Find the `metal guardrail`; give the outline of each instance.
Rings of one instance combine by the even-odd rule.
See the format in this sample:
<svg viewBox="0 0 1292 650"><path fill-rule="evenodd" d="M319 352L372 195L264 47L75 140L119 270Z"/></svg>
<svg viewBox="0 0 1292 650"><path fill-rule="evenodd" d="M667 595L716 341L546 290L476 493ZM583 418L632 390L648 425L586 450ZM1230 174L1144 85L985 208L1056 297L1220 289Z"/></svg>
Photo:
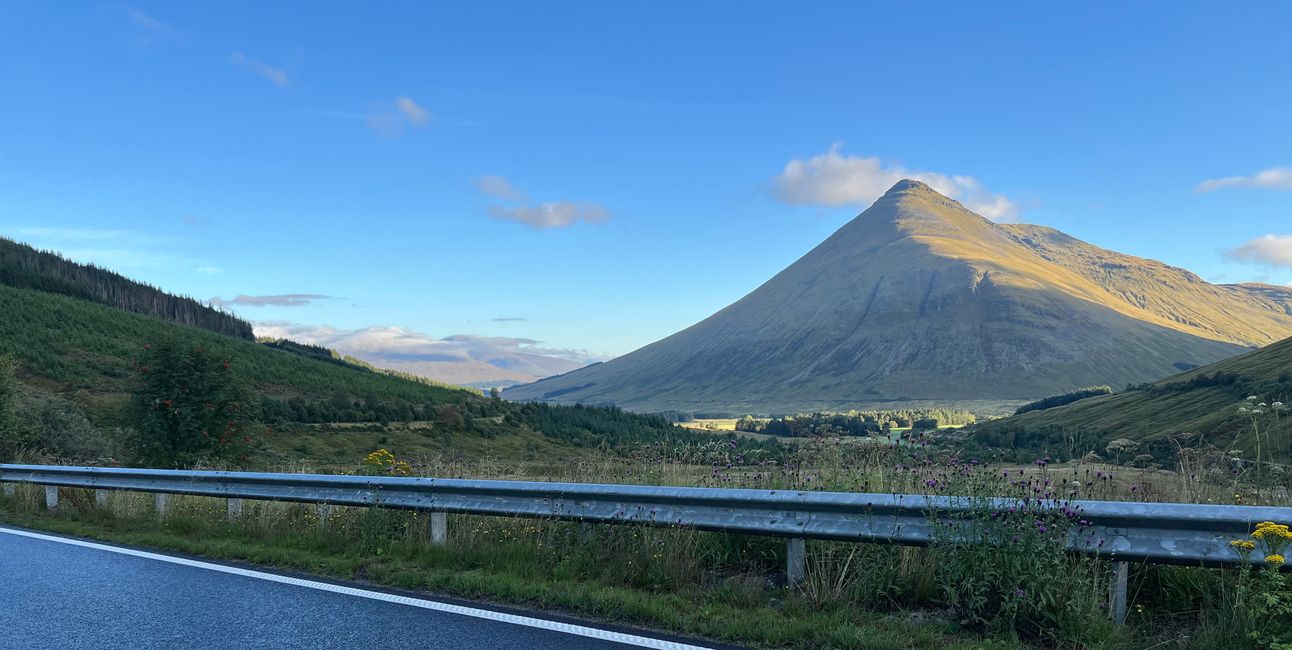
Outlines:
<svg viewBox="0 0 1292 650"><path fill-rule="evenodd" d="M156 493L158 510L166 509L165 495L176 494L228 498L230 517L240 514L242 499L300 502L331 506L375 506L431 512L432 541L445 539L445 513L557 519L583 522L687 527L699 530L790 538L787 575L791 583L803 578L803 539L920 545L933 543L939 522L954 521L971 510L1017 508L1019 500L909 495L449 479L19 465L0 465L0 484L27 483L47 486L47 505L57 505L57 486ZM1124 606L1125 561L1221 567L1240 563L1228 542L1247 536L1259 521L1292 522L1292 508L1099 501L1065 501L1062 505L1075 511L1083 524L1072 528L1066 548L1071 552L1097 555L1118 562L1118 580Z"/></svg>

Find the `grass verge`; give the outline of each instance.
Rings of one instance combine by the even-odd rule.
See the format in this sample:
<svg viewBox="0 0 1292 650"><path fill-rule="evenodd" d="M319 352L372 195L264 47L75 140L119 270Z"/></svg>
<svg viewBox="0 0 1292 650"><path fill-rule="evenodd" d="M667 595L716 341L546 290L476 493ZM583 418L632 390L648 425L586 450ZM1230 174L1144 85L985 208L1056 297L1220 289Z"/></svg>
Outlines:
<svg viewBox="0 0 1292 650"><path fill-rule="evenodd" d="M239 523L220 522L222 500L177 497L168 516L158 517L149 512L142 495L113 494L109 511L76 507L93 500L65 489L64 506L52 512L34 508L35 494L0 500L0 521L23 527L400 588L563 613L758 647L817 648L920 649L1017 648L1015 643L968 634L937 616L898 610L885 614L846 607L822 608L797 595L750 579L724 581L705 576L702 587L686 586L677 589L618 583L581 565L586 560L563 561L524 556L533 540L518 540L513 544L472 544L470 535L509 537L517 530L538 531L540 524L517 522L481 532L480 519L463 517L450 522L460 530L447 547L433 547L419 537L415 514L360 510L336 513L328 528L321 531L310 507L284 504L255 504ZM569 525L545 522L541 526L580 536L594 534ZM549 530L533 535L554 540ZM608 540L589 540L590 545L605 545ZM633 535L622 528L609 535ZM583 556L577 548L568 557Z"/></svg>

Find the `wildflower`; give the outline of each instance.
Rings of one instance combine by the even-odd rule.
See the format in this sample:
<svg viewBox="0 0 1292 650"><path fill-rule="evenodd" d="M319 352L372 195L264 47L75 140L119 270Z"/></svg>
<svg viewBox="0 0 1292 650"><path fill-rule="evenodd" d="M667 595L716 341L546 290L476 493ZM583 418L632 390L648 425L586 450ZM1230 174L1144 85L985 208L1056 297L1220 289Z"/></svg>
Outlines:
<svg viewBox="0 0 1292 650"><path fill-rule="evenodd" d="M1285 562L1285 557L1279 554L1272 554L1265 557L1265 562L1271 566L1277 567L1282 566Z"/></svg>
<svg viewBox="0 0 1292 650"><path fill-rule="evenodd" d="M1229 545L1237 551L1245 552L1249 552L1255 548L1255 543L1249 540L1232 540Z"/></svg>

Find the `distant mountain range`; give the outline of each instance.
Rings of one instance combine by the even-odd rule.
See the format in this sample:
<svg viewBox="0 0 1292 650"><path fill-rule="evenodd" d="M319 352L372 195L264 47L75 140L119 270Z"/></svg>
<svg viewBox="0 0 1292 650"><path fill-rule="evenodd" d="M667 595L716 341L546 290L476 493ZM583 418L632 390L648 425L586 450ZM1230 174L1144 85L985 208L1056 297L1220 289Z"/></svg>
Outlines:
<svg viewBox="0 0 1292 650"><path fill-rule="evenodd" d="M453 384L484 389L511 386L574 370L583 366L585 362L562 356L554 356L540 352L577 354L573 351L553 351L535 347L538 341L521 338L460 335L438 338L401 328L375 326L357 330L343 330L281 322L256 322L255 329L258 338L285 339L324 347L361 360L375 367L411 374Z"/></svg>
<svg viewBox="0 0 1292 650"><path fill-rule="evenodd" d="M764 413L828 410L924 401L994 408L1083 386L1138 384L1221 360L1292 335L1292 289L1263 285L1214 285L1186 270L1100 248L1047 227L993 223L917 181L905 180L795 263L740 300L691 327L622 357L505 391L508 399L613 404L639 411L683 410Z"/></svg>

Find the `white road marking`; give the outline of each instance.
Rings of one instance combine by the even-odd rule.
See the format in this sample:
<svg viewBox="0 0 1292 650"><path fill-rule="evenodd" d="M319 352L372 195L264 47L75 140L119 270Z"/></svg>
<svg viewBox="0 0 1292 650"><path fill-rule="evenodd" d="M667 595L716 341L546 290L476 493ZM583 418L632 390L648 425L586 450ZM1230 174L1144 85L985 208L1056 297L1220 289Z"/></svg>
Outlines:
<svg viewBox="0 0 1292 650"><path fill-rule="evenodd" d="M0 533L71 545L257 579L392 603L580 636L644 648L663 650L707 650L698 646L567 623L421 599L269 573L97 543L0 527Z"/></svg>

